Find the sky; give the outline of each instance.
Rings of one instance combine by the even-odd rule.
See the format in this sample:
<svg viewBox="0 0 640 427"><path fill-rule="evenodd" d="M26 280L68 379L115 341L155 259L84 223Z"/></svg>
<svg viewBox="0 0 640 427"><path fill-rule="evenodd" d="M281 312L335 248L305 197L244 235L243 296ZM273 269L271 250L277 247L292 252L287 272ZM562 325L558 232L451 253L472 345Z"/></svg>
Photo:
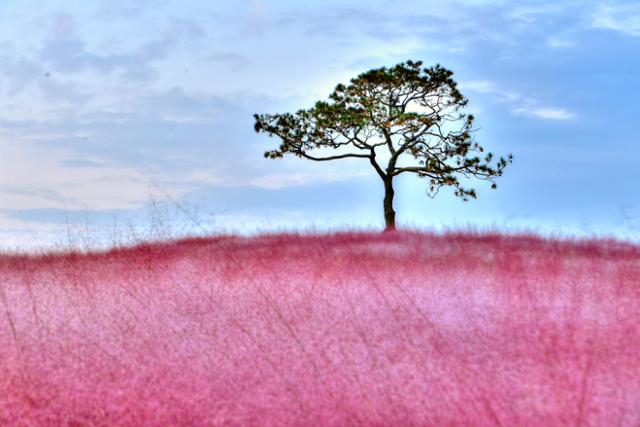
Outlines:
<svg viewBox="0 0 640 427"><path fill-rule="evenodd" d="M262 152L277 147L277 140L253 131L253 113L289 113L327 98L335 86L375 67L390 66L410 59L451 69L479 129L475 140L497 156L513 153L514 159L493 191L485 181L475 184L479 199L464 203L445 190L432 199L425 195L424 181L405 174L397 181L395 206L399 226L431 230L458 228L531 232L557 236L598 236L640 241L639 137L637 96L640 92L640 1L421 1L244 0L232 1L98 0L69 1L2 0L0 10L0 250L117 245L139 240L225 232L247 234L275 231L374 230L383 228L382 183L368 163L355 159L316 163L297 158L265 159Z"/></svg>

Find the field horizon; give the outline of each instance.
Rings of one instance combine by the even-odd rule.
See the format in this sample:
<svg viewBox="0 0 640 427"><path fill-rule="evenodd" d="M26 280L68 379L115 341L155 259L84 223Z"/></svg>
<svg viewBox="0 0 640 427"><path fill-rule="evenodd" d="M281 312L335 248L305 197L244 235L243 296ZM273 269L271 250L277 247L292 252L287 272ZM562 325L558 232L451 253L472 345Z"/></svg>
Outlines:
<svg viewBox="0 0 640 427"><path fill-rule="evenodd" d="M640 246L640 238L636 236L638 231L637 226L625 236L618 233L599 232L589 229L580 234L573 231L555 231L547 229L543 231L533 228L516 226L507 228L494 225L477 225L469 224L462 226L447 225L436 228L427 228L408 225L402 225L393 230L388 230L371 226L362 228L348 226L340 228L317 228L313 226L305 229L282 228L258 230L246 234L232 229L208 230L204 233L174 233L166 223L160 221L145 232L141 230L137 232L141 234L130 240L106 240L104 236L94 241L92 233L87 230L75 230L74 235L67 240L59 239L49 246L28 246L22 247L18 245L0 247L0 257L32 258L30 259L64 256L95 256L124 251L135 251L141 248L178 246L195 242L204 243L214 243L225 240L257 240L283 237L292 238L321 238L330 236L351 235L356 236L363 235L372 236L388 234L407 235L418 235L437 238L463 236L471 236L479 238L497 236L510 239L528 239L568 244L591 244ZM195 228L203 228L201 221L190 218ZM111 233L124 233L123 229Z"/></svg>
<svg viewBox="0 0 640 427"><path fill-rule="evenodd" d="M556 238L493 232L449 231L435 234L399 229L394 232L269 233L256 236L222 235L153 242L92 252L66 251L32 254L0 253L0 372L0 425L152 425L412 425L631 426L640 423L640 361L640 311L640 245L612 238Z"/></svg>

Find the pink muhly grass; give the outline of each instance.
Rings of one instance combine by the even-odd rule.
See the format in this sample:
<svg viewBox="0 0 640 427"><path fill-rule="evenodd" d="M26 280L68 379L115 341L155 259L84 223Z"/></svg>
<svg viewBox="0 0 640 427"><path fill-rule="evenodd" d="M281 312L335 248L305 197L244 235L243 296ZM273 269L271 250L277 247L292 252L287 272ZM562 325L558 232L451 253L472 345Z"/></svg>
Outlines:
<svg viewBox="0 0 640 427"><path fill-rule="evenodd" d="M0 255L0 426L47 425L86 426L248 425L489 426L634 426L640 424L640 246L605 240L567 241L495 234L398 232L313 235L280 234L249 238L229 236L150 244L92 254L63 253L38 256Z"/></svg>

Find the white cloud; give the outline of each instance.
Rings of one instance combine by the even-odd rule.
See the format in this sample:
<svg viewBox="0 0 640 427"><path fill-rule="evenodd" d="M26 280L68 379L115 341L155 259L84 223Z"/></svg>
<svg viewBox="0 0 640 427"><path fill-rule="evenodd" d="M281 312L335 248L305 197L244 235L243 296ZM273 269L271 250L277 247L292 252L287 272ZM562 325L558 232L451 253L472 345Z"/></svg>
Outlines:
<svg viewBox="0 0 640 427"><path fill-rule="evenodd" d="M547 45L552 48L559 49L563 48L567 48L575 46L575 42L572 41L561 37L555 36L547 38Z"/></svg>
<svg viewBox="0 0 640 427"><path fill-rule="evenodd" d="M537 23L541 16L557 14L563 10L563 5L551 3L549 4L544 4L530 5L519 7L515 7L507 12L507 16L517 20L529 23Z"/></svg>
<svg viewBox="0 0 640 427"><path fill-rule="evenodd" d="M370 175L371 172L367 163L364 168L358 166L357 159L350 164L353 166L346 168L340 168L339 165L322 165L322 168L310 166L308 161L304 161L304 167L307 171L303 172L294 170L286 172L266 173L251 177L235 176L219 176L211 171L199 171L189 174L187 179L194 182L229 188L238 187L251 186L259 188L272 190L324 182L338 182ZM342 165L348 164L350 160L342 160ZM358 162L362 165L363 162Z"/></svg>
<svg viewBox="0 0 640 427"><path fill-rule="evenodd" d="M361 172L337 172L331 170L322 174L314 173L301 173L279 174L271 174L251 179L247 183L261 188L270 189L276 189L293 186L298 186L310 184L316 182L336 182L348 180L347 179L371 175L369 173Z"/></svg>
<svg viewBox="0 0 640 427"><path fill-rule="evenodd" d="M4 139L0 134L0 183L4 183L0 188L0 209L20 210L31 209L110 209L138 207L148 202L150 182L159 177L128 167L120 167L106 164L102 167L82 166L70 168L65 166L65 161L73 158L74 154L61 149L49 147L45 144L17 139ZM168 188L175 193L180 190L176 188Z"/></svg>
<svg viewBox="0 0 640 427"><path fill-rule="evenodd" d="M545 107L547 108L536 108L532 109L524 108L519 108L513 111L515 114L524 116L532 118L536 118L548 120L567 120L575 118L575 114L562 108Z"/></svg>
<svg viewBox="0 0 640 427"><path fill-rule="evenodd" d="M464 81L459 84L460 89L467 90L482 94L490 94L496 101L503 102L514 102L519 100L523 97L515 92L502 89L498 87L495 83L487 81Z"/></svg>
<svg viewBox="0 0 640 427"><path fill-rule="evenodd" d="M525 97L516 92L502 89L492 82L486 81L466 81L460 83L459 87L463 90L467 90L482 94L489 95L494 102L503 103L509 105L511 113L518 116L548 120L568 120L576 117L576 115L564 108L545 106L539 100L529 97Z"/></svg>
<svg viewBox="0 0 640 427"><path fill-rule="evenodd" d="M593 15L591 22L591 27L596 28L608 29L634 36L640 36L640 4L636 2L632 4L613 4L601 5Z"/></svg>
<svg viewBox="0 0 640 427"><path fill-rule="evenodd" d="M491 93L495 92L495 85L488 81L461 81L459 85L458 85L460 89L464 90L468 89L479 93Z"/></svg>

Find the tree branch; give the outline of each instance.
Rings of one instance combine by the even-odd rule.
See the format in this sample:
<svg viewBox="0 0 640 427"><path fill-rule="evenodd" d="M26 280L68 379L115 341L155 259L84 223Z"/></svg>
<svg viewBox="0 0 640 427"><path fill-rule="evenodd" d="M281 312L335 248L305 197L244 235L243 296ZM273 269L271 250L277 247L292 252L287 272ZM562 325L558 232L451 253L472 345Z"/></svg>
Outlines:
<svg viewBox="0 0 640 427"><path fill-rule="evenodd" d="M393 144L390 133L388 131L383 125L381 129L385 139L386 144L389 150L390 154L395 155L396 155L396 151L394 147L393 148Z"/></svg>
<svg viewBox="0 0 640 427"><path fill-rule="evenodd" d="M375 152L373 148L371 150L371 155L369 156L370 160L370 162L380 177L384 180L387 178L387 175L376 161L375 158Z"/></svg>
<svg viewBox="0 0 640 427"><path fill-rule="evenodd" d="M432 175L427 173L428 171L426 167L427 166L421 166L417 167L406 167L396 168L393 173L393 177L394 176L398 175L404 172L421 172L425 175L435 179L437 177L436 175Z"/></svg>
<svg viewBox="0 0 640 427"><path fill-rule="evenodd" d="M341 159L346 158L369 158L370 156L371 155L359 154L347 154L325 157L317 157L309 155L304 152L301 152L297 154L299 154L304 157L310 160L319 161L324 161Z"/></svg>

